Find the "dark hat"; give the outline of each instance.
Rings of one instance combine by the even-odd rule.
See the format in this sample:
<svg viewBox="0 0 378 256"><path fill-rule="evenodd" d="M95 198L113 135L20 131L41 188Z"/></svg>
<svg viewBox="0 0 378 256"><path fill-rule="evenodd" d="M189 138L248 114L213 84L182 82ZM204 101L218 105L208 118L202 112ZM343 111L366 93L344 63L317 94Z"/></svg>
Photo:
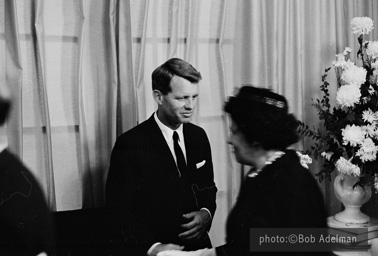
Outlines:
<svg viewBox="0 0 378 256"><path fill-rule="evenodd" d="M269 89L263 88L258 88L251 85L243 85L239 90L235 96L230 97L230 101L238 102L244 105L250 105L254 107L259 107L287 112L288 110L288 104L286 98L283 96L273 92Z"/></svg>
<svg viewBox="0 0 378 256"><path fill-rule="evenodd" d="M249 85L243 85L236 94L225 103L224 109L230 116L239 129L245 136L247 141L252 144L256 143L264 149L278 149L282 150L294 143L298 141L298 136L297 132L298 122L293 114L288 113L288 104L285 97L273 92L269 89L259 88Z"/></svg>

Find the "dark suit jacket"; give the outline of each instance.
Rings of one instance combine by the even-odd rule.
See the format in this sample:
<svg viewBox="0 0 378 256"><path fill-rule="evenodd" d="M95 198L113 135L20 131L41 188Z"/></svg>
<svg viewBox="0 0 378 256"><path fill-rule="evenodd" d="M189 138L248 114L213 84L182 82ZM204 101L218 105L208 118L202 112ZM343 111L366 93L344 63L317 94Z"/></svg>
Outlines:
<svg viewBox="0 0 378 256"><path fill-rule="evenodd" d="M198 210L203 207L208 209L214 217L216 206L216 188L213 177L213 168L210 145L205 131L201 128L190 123L184 124L183 129L185 141L188 168L190 173L190 187L184 185L179 175L175 161L161 131L152 115L148 120L121 135L117 140L112 152L109 172L106 187L106 196L107 206L114 210L121 222L124 239L129 245L134 245L139 248L144 255L150 246L156 242L186 244L178 238L178 234L182 232L180 226L183 222L182 214ZM196 164L205 161L203 166L197 169ZM198 245L199 249L205 245Z"/></svg>
<svg viewBox="0 0 378 256"><path fill-rule="evenodd" d="M38 183L28 169L23 165L19 159L7 150L0 152L0 255L36 255L41 252L45 251L49 255L53 255L54 251L54 243L52 219L49 211L42 191Z"/></svg>

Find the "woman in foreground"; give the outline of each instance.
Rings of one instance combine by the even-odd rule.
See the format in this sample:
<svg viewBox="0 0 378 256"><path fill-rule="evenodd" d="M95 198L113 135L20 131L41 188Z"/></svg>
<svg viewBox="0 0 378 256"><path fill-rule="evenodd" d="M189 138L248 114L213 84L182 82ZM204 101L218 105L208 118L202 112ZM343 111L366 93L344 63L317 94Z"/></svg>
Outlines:
<svg viewBox="0 0 378 256"><path fill-rule="evenodd" d="M313 251L318 254L325 253L325 249L313 244L280 243L273 243L271 238L293 234L299 237L299 232L306 236L312 235L316 240L319 232L326 231L326 212L322 195L317 183L308 169L302 166L301 160L296 151L287 148L299 140L297 129L298 122L294 116L288 112L288 106L287 101L284 97L269 90L250 86L243 86L235 96L230 98L225 105L225 110L230 116L232 121L229 142L232 146L237 161L241 164L250 166L251 168L241 187L238 199L228 217L226 229L226 244L219 247L190 252L170 251L160 252L158 256L190 255L211 256L230 256L266 254L309 255ZM309 246L313 246L310 251Z"/></svg>

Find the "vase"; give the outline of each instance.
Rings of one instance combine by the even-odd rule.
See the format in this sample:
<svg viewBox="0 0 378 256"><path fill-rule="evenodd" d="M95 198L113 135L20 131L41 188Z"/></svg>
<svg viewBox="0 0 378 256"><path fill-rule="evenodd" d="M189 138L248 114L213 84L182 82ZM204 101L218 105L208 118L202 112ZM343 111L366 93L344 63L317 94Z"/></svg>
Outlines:
<svg viewBox="0 0 378 256"><path fill-rule="evenodd" d="M336 214L335 217L336 220L343 223L347 225L357 225L366 224L370 222L370 217L365 214L361 212L360 207L364 204L371 198L372 192L370 186L366 186L362 187L359 185L354 185L359 181L359 177L348 175L344 175L340 174L336 176L334 183L335 194L338 200L344 205L345 209L341 212Z"/></svg>

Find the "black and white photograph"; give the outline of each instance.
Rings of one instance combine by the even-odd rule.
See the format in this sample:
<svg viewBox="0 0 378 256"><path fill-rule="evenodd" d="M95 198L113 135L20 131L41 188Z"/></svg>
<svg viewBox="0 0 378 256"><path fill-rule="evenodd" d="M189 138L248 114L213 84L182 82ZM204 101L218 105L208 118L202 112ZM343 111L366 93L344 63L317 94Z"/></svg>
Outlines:
<svg viewBox="0 0 378 256"><path fill-rule="evenodd" d="M378 256L378 0L0 0L0 256L210 256L303 255Z"/></svg>

